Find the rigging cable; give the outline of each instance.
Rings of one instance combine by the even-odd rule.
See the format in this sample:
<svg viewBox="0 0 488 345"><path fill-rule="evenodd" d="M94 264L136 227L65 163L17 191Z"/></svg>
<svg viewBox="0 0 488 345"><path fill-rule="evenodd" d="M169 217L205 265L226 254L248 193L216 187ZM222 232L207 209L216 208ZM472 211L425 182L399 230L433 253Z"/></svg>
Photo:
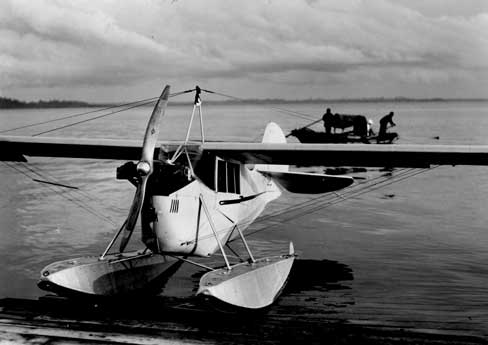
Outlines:
<svg viewBox="0 0 488 345"><path fill-rule="evenodd" d="M97 119L101 118L118 113L134 108L141 106L147 105L155 101L149 101L147 102L141 103L130 107L115 111L105 114L100 115L90 118L76 122L62 126L52 129L37 133L32 135L33 137L56 131L62 129L74 126L83 123Z"/></svg>
<svg viewBox="0 0 488 345"><path fill-rule="evenodd" d="M367 182L352 187L346 188L344 193L339 196L329 193L309 200L297 206L292 205L283 209L280 209L270 214L258 218L254 223L257 224L274 220L282 215L295 211L301 210L305 212L312 209L319 209L329 207L330 205L346 201L350 199L368 192L376 190L397 181L387 183L393 179L396 180L404 176L415 169L410 169L410 171L404 171L407 169L403 169L396 177L386 178L386 179L382 176L377 177ZM382 179L378 182L373 182L378 179ZM289 220L288 219L279 223L283 223Z"/></svg>
<svg viewBox="0 0 488 345"><path fill-rule="evenodd" d="M111 106L86 112L69 115L58 118L53 119L39 122L21 126L13 128L0 131L0 134L21 129L27 128L44 124L60 121L66 119L73 118L94 113L112 109L126 106L157 99L159 97L155 97L142 100L132 102L119 105Z"/></svg>
<svg viewBox="0 0 488 345"><path fill-rule="evenodd" d="M86 211L103 221L107 222L114 226L118 225L110 218L106 216L96 209L95 209L88 205L84 202L74 198L68 196L63 193L58 193L57 189L52 185L43 185L45 186L53 191L55 194L60 196L75 204ZM14 170L29 178L33 180L35 179L27 172L20 169L13 164L10 164L4 161L2 161L5 165Z"/></svg>
<svg viewBox="0 0 488 345"><path fill-rule="evenodd" d="M268 218L276 218L291 211L299 210L303 209L304 210L310 209L313 207L318 207L326 205L328 208L328 204L342 202L368 192L381 188L398 180L416 169L409 169L406 171L404 171L408 169L404 169L398 174L393 177L389 178L384 178L384 176L380 176L367 182L357 185L358 188L349 187L341 196L333 196L330 198L331 195L329 194L324 198L322 200L320 199L307 205L295 207L292 206L287 209L278 211L274 213L269 217L265 216L258 220L258 223L261 219L264 221L268 220ZM383 179L375 183L374 181L379 179ZM363 185L368 184L365 186Z"/></svg>
<svg viewBox="0 0 488 345"><path fill-rule="evenodd" d="M139 105L145 105L151 103L148 101L155 101L160 97L156 96L158 97L154 97L135 101L118 105L109 106L104 108L89 111L65 116L49 120L34 123L13 128L0 131L0 134L20 129L28 128L40 125L59 121L67 119L72 118L78 117L90 114L108 110L112 109L119 108L131 105L135 105L139 103L144 103ZM194 89L190 90L186 90L178 93L171 94L170 97L178 96L178 95L194 91ZM126 109L131 109L130 107Z"/></svg>
<svg viewBox="0 0 488 345"><path fill-rule="evenodd" d="M362 183L357 184L345 189L343 193L339 196L329 193L311 199L305 202L300 205L292 205L284 209L279 210L269 216L274 217L295 210L316 205L323 203L325 201L329 201L337 199L345 200L344 197L347 197L354 193L360 192L365 190L387 182L393 179L397 179L404 176L416 168L404 168L400 169L396 175L392 177L386 177L383 175L378 176L367 181ZM268 219L268 214L258 218L258 221Z"/></svg>
<svg viewBox="0 0 488 345"><path fill-rule="evenodd" d="M102 220L106 221L115 226L117 225L114 220L100 212L98 209L91 206L85 201L78 198L70 194L68 193L73 193L73 190L68 190L60 188L56 189L54 184L44 185L50 189L56 194L57 194L78 206ZM35 181L36 179L31 176L28 172L22 172L21 169L16 169L14 165L10 167L12 168L28 177ZM31 169L27 168L26 164L24 163L23 167L26 168L35 174L42 177L42 175L35 171ZM61 193L57 192L61 190ZM69 195L64 194L69 194Z"/></svg>
<svg viewBox="0 0 488 345"><path fill-rule="evenodd" d="M393 177L385 178L381 176L374 178L367 182L355 186L359 188L349 187L348 192L339 197L333 194L332 199L330 193L313 198L301 205L288 207L278 210L272 214L263 216L254 221L250 221L242 224L248 225L254 222L256 224L271 220L278 217L283 214L288 214L292 211L297 210L302 210L302 212L289 218L272 225L261 228L246 234L249 235L263 231L264 231L284 223L295 218L301 217L307 214L315 212L319 210L345 201L358 196L384 187L430 170L432 169L422 169L419 173L417 168L403 168L398 174ZM214 235L207 235L198 238L198 240L204 240L213 236ZM223 229L216 232L219 233L225 231L227 229ZM382 178L384 178L380 181L375 181ZM364 184L370 184L365 187ZM234 240L228 241L233 242Z"/></svg>
<svg viewBox="0 0 488 345"><path fill-rule="evenodd" d="M100 115L90 118L69 124L52 129L37 133L32 135L33 136L37 136L55 131L66 128L90 121L108 116L125 111L138 107L146 105L148 105L154 102L154 100L150 100L152 101L149 101L133 105L129 107L115 111L105 114ZM194 89L190 90L186 90L181 92L174 93L169 95L169 97L174 97L182 94L187 93L194 91ZM160 97L155 97L158 98Z"/></svg>
<svg viewBox="0 0 488 345"><path fill-rule="evenodd" d="M404 177L375 187L376 188L369 188L349 196L345 199L341 199L329 202L310 209L298 214L285 219L276 224L257 229L251 232L247 233L248 236L260 232L269 230L273 228L291 220L299 218L310 214L339 203L344 201L375 190L379 189L392 184L397 183L412 177L426 172L434 169L439 166L436 166L432 168L422 169L418 171L411 173Z"/></svg>
<svg viewBox="0 0 488 345"><path fill-rule="evenodd" d="M103 204L105 202L98 198L93 196L88 193L77 187L65 186L67 185L63 183L59 183L58 178L47 172L42 170L38 167L35 169L25 162L19 162L21 166L30 171L34 174L40 177L46 181L40 181L34 178L32 179L37 182L47 183L52 185L56 185L59 187L68 187L72 190L64 190L64 192L74 194L78 196L78 198L85 198L92 202ZM124 212L126 211L120 208L117 208L118 211ZM80 202L84 202L85 204L89 204L84 200L80 200Z"/></svg>
<svg viewBox="0 0 488 345"><path fill-rule="evenodd" d="M51 181L44 175L50 175L47 173L42 173L30 167L26 163L21 163L21 166L26 170L23 170L13 164L9 164L3 160L3 162L6 166L18 172L34 181L44 183L45 186L69 201L75 204L98 218L115 226L118 226L111 218L104 215L95 208L91 207L82 197L98 202L100 202L87 193L80 190L78 188L56 182ZM73 123L50 130L35 134L32 136L36 136L50 132L107 116L137 107L152 103L160 97L154 97L146 99L128 103L121 105L108 107L87 112L70 115L55 119L40 122L28 125L18 127L2 131L0 133L11 131L18 129L31 127L39 125L76 117L107 110L132 105L129 107L111 112ZM194 89L174 93L169 95L169 97L173 97L194 91ZM63 189L61 194L56 188L69 188L69 190ZM44 180L39 180L31 174L37 175ZM72 193L69 197L65 193Z"/></svg>
<svg viewBox="0 0 488 345"><path fill-rule="evenodd" d="M298 117L304 119L310 120L314 118L316 118L312 115L291 110L272 106L262 106L262 108L267 108L279 111L288 115ZM211 94L215 94L224 97L242 102L246 101L246 99L241 98L226 94L215 91L208 90L204 89L200 89L203 91Z"/></svg>
<svg viewBox="0 0 488 345"><path fill-rule="evenodd" d="M45 186L53 191L57 194L78 206L98 218L114 226L118 226L111 218L104 215L95 208L91 207L82 197L84 197L97 202L97 200L88 194L74 187L56 182L51 181L44 175L50 175L47 173L44 174L30 167L26 163L21 163L21 166L26 170L23 170L13 164L9 164L3 160L3 162L6 166L18 172L34 181L44 183ZM16 129L32 127L37 125L49 123L69 118L72 118L111 109L118 108L128 105L132 105L132 106L112 112L87 119L51 130L35 134L33 136L39 135L63 128L64 128L110 115L134 108L140 106L152 103L160 97L155 97L143 100L127 103L123 105L113 106L87 112L65 116L64 117L23 126L2 131L0 133L16 130ZM195 91L192 89L170 94L169 97L173 97ZM61 188L62 186L62 193L58 193L56 187ZM42 178L44 180L40 180L32 175L33 174ZM72 193L69 197L65 193ZM63 188L69 188L68 191Z"/></svg>

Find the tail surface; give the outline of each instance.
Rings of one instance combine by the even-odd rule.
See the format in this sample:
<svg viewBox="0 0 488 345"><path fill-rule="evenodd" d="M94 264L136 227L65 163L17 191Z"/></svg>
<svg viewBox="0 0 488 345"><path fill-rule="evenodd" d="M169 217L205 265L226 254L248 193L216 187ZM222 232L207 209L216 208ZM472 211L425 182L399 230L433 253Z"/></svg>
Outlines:
<svg viewBox="0 0 488 345"><path fill-rule="evenodd" d="M353 178L346 176L332 176L320 174L297 172L289 172L289 165L258 164L254 167L264 175L270 177L273 181L278 183L282 187L292 193L315 194L324 193L339 190L345 188L353 183ZM275 123L271 122L266 127L262 142L265 143L287 143L286 138L280 127Z"/></svg>
<svg viewBox="0 0 488 345"><path fill-rule="evenodd" d="M287 143L286 138L280 126L273 122L271 122L266 126L262 141L262 143ZM257 164L255 167L257 170L265 172L288 172L290 166L286 165L281 165L261 164Z"/></svg>

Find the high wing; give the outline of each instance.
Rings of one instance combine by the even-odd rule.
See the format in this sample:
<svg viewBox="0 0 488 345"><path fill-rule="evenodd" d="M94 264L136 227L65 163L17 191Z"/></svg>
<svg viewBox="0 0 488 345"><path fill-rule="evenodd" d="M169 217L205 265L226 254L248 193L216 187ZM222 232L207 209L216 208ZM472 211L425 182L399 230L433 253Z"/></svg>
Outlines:
<svg viewBox="0 0 488 345"><path fill-rule="evenodd" d="M125 160L138 160L141 152L142 140L123 140L101 139L64 138L50 137L36 137L14 136L0 136L0 160L21 160L23 155L29 156L52 157L83 158Z"/></svg>
<svg viewBox="0 0 488 345"><path fill-rule="evenodd" d="M488 146L454 145L405 145L399 144L389 145L347 144L300 144L290 143L286 144L268 143L224 142L187 143L187 150L196 153L206 153L218 156L224 159L234 160L246 164L283 164L301 166L351 166L374 167L428 167L432 165L488 165ZM138 140L90 139L7 136L0 136L0 160L20 160L25 156L34 156L103 159L126 160L139 160L142 142ZM174 142L159 143L154 152L157 158L162 145L169 151L175 150L180 143Z"/></svg>
<svg viewBox="0 0 488 345"><path fill-rule="evenodd" d="M249 164L287 164L299 166L350 166L373 167L428 167L432 165L488 165L488 146L450 145L397 145L345 144L279 144L257 143L207 143L201 148L223 158L232 159Z"/></svg>

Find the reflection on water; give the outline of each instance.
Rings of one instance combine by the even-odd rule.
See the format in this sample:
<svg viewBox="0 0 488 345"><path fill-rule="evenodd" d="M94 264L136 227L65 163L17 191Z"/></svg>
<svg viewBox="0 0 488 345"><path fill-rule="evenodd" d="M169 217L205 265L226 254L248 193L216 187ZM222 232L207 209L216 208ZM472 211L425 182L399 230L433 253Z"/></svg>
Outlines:
<svg viewBox="0 0 488 345"><path fill-rule="evenodd" d="M288 293L298 293L315 290L322 291L350 289L350 282L353 278L352 269L346 265L335 261L325 260L296 259L294 263L285 292ZM349 283L348 285L344 285L345 283Z"/></svg>
<svg viewBox="0 0 488 345"><path fill-rule="evenodd" d="M488 222L488 170L483 167L443 167L333 205L327 205L327 198L341 198L327 194L321 199L316 196L296 195L288 193L268 207L265 215L288 210L278 218L264 220L251 226L249 233L264 228L249 238L257 257L287 253L289 240L293 242L299 255L283 295L269 310L269 315L293 315L328 319L365 321L423 328L453 329L488 334L488 232L485 227ZM28 165L20 163L0 164L2 198L0 202L0 283L0 297L36 298L44 294L36 286L39 271L49 263L67 258L101 253L126 216L135 190L127 181L115 181L115 170L120 162L45 158L32 158ZM330 106L337 112L365 114L377 123L380 116L393 109L401 143L456 144L488 144L488 105L484 103L464 103L378 104L342 103ZM287 131L304 124L301 120L255 106L227 106L210 106L205 109L207 139L252 141L259 139L268 120L276 121ZM91 122L52 133L58 136L123 138L138 139L142 137L150 108L143 108L117 118L105 118L100 122ZM190 303L202 269L185 264L164 287L162 294L181 303ZM66 109L48 110L0 111L1 128L8 128L69 113ZM178 106L169 108L161 134L161 139L182 139L190 109ZM396 171L347 171L357 177L355 186L383 174L396 175ZM318 104L298 104L285 107L318 117L325 106ZM32 182L33 177L79 187L78 191ZM11 134L33 135L33 129L24 129ZM297 211L296 206L307 202L312 206ZM211 260L223 263L218 255ZM135 240L132 248L141 247Z"/></svg>

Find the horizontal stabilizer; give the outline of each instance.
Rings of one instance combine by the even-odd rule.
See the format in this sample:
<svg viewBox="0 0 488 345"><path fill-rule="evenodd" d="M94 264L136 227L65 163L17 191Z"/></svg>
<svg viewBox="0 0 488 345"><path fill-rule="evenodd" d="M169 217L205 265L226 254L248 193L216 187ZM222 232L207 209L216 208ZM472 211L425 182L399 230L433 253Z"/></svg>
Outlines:
<svg viewBox="0 0 488 345"><path fill-rule="evenodd" d="M353 178L348 176L338 176L312 173L292 172L271 172L267 171L262 173L271 177L289 192L307 194L316 194L330 192L342 189L352 184L353 182Z"/></svg>

